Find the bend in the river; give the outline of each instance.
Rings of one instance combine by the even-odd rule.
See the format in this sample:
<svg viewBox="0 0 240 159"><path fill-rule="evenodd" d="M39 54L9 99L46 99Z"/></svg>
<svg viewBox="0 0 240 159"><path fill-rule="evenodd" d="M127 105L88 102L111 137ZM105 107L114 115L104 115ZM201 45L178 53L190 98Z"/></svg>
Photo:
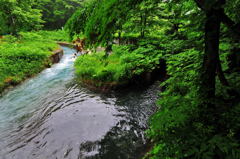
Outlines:
<svg viewBox="0 0 240 159"><path fill-rule="evenodd" d="M73 66L74 60L73 56L74 50L64 47L64 56L60 62L45 70L37 76L23 83L0 98L0 157L4 159L51 159L56 158L61 159L65 158L70 159L94 158L107 159L111 159L115 158L122 159L133 159L141 157L142 152L144 148L145 141L144 132L147 126L147 120L154 110L158 90L157 83L148 88L125 90L103 94L92 92L78 85L74 80L74 70Z"/></svg>

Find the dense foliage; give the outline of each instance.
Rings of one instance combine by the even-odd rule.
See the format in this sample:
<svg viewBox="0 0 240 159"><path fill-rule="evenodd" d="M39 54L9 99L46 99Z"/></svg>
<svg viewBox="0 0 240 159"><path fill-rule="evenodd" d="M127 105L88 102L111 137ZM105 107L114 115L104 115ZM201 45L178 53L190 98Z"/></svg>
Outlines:
<svg viewBox="0 0 240 159"><path fill-rule="evenodd" d="M22 1L16 0L0 0L0 35L5 34L12 34L16 35L19 31L25 31L38 30L42 28L53 29L60 29L66 22L69 17L73 14L77 7L81 7L81 1L77 0L63 0L65 1L59 0L54 1L52 0L20 0Z"/></svg>
<svg viewBox="0 0 240 159"><path fill-rule="evenodd" d="M152 140L154 145L146 158L157 159L169 159L192 158L200 159L215 158L240 158L240 136L239 138L240 129L238 116L240 115L239 87L240 83L239 36L239 20L238 16L239 10L239 2L222 0L204 1L197 0L165 1L144 0L134 1L128 0L123 3L116 0L101 0L95 2L91 9L78 11L68 22L67 28L73 37L75 35L87 37L91 45L88 46L105 46L109 52L109 46L113 51L109 56L102 54L85 55L78 59L75 65L77 74L80 78L91 79L98 81L122 81L128 78L132 78L135 71L141 73L147 71L151 71L148 66L153 69L158 64L151 65L151 61L163 59L167 62L167 69L168 79L161 84L165 91L161 93L158 103L160 109L153 115L150 121L150 127L147 133ZM142 47L141 40L146 42L147 47ZM155 48L151 48L151 43L154 43ZM82 18L84 22L78 25ZM120 46L112 45L117 42ZM152 52L146 54L143 52ZM135 49L128 49L132 47Z"/></svg>
<svg viewBox="0 0 240 159"><path fill-rule="evenodd" d="M37 3L33 0L18 1L16 0L0 0L0 35L2 34L11 33L15 34L20 31L27 31L41 28L41 23L43 22L41 18L41 12L39 9L35 9L33 6Z"/></svg>
<svg viewBox="0 0 240 159"><path fill-rule="evenodd" d="M42 15L42 19L44 22L43 24L45 29L58 29L64 26L64 25L68 19L69 18L70 18L77 8L81 7L81 0L40 0L36 0L37 2L36 6L35 7L40 10L41 10Z"/></svg>
<svg viewBox="0 0 240 159"><path fill-rule="evenodd" d="M240 157L238 131L239 133L239 119L234 117L240 113L239 108L240 108L239 101L227 93L227 88L221 85L219 81L217 81L217 98L215 102L218 107L218 109L211 110L206 108L206 105L202 105L199 99L199 74L201 63L200 58L202 55L198 52L194 50L189 50L168 58L168 74L171 76L161 85L167 89L161 94L161 97L158 101L159 111L153 115L150 121L151 125L147 133L155 142L154 148L153 148L148 157L153 159L164 158L172 158L176 159L183 158L200 158L204 159L223 158L227 158L231 159ZM232 87L239 88L239 72L234 78L229 78ZM199 107L200 104L203 107Z"/></svg>
<svg viewBox="0 0 240 159"><path fill-rule="evenodd" d="M91 16L92 12L97 4L95 0L91 0L87 1L84 1L83 6L76 11L75 12L68 20L65 26L65 28L69 33L70 37L72 38L76 35L78 35L84 33L85 26L88 20Z"/></svg>
<svg viewBox="0 0 240 159"><path fill-rule="evenodd" d="M43 0L0 0L0 34L14 34L5 36L0 42L0 91L8 85L16 84L26 78L35 74L49 64L48 58L57 46L54 41L65 41L67 37L66 33L41 31L35 32L26 32L42 28L53 29L61 27L67 21L65 28L71 38L81 37L86 39L85 49L94 49L99 46L105 47L105 52L96 52L78 57L75 64L77 78L97 87L107 84L113 85L126 84L135 77L159 69L160 61L165 61L167 65L167 80L160 85L164 91L160 93L157 112L152 116L147 134L154 144L145 158L158 159L240 159L240 122L238 117L240 113L240 72L240 57L239 53L240 25L239 14L240 0L173 0L169 1L163 0L90 0L81 1L75 0ZM75 10L77 11L69 18Z"/></svg>

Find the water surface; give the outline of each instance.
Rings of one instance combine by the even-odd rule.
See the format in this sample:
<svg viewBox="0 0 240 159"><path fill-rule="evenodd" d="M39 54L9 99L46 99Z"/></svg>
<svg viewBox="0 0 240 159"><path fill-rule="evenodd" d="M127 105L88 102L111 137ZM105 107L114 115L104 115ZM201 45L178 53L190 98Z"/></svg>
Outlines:
<svg viewBox="0 0 240 159"><path fill-rule="evenodd" d="M132 88L116 92L105 94L95 93L78 85L74 80L74 71L73 64L75 59L73 57L74 50L64 47L64 56L60 62L45 70L37 76L29 80L18 86L0 98L0 158L3 159L101 159L136 159L140 157L145 148L146 140L144 136L144 131L147 127L147 120L154 110L158 90L158 82L148 88Z"/></svg>

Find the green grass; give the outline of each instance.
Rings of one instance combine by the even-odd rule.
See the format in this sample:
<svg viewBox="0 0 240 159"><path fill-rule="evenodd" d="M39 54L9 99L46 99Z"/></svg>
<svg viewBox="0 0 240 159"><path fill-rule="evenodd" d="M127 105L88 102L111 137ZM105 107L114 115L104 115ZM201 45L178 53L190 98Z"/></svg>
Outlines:
<svg viewBox="0 0 240 159"><path fill-rule="evenodd" d="M75 71L78 78L83 81L94 81L95 86L101 86L101 84L112 83L120 84L125 83L132 79L133 77L141 74L145 72L150 72L156 68L159 64L160 59L162 58L162 54L156 51L155 51L154 47L144 47L134 48L134 46L113 46L113 53L107 57L105 57L103 52L99 53L95 53L88 55L79 56L75 63Z"/></svg>
<svg viewBox="0 0 240 159"><path fill-rule="evenodd" d="M52 54L52 51L59 47L55 41L67 41L67 40L63 31L41 31L37 32L21 32L17 38L13 36L9 35L5 36L0 42L0 93L7 87L11 85L15 85L19 83L25 79L34 75L38 73L42 70L47 66L51 64L49 58Z"/></svg>

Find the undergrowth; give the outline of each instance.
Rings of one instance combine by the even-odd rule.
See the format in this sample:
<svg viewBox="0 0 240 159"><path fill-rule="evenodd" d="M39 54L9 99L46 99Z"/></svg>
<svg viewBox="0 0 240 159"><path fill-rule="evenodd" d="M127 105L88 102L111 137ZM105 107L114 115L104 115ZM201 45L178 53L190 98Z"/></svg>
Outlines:
<svg viewBox="0 0 240 159"><path fill-rule="evenodd" d="M166 89L161 94L158 102L159 110L154 114L150 120L150 127L147 133L154 143L155 143L151 151L146 156L146 158L155 159L240 159L239 128L240 119L235 117L240 115L240 109L239 100L234 99L226 93L226 87L222 86L218 79L216 84L217 92L216 109L212 112L204 109L204 105L201 107L201 100L199 100L198 91L199 73L202 57L201 52L191 49L175 55L170 56L167 61L169 78L165 82L160 85ZM228 79L231 84L231 87L239 88L240 81L239 78L239 73L227 74ZM214 121L213 113L217 115L217 119L213 125L210 121ZM224 59L224 54L220 57Z"/></svg>

